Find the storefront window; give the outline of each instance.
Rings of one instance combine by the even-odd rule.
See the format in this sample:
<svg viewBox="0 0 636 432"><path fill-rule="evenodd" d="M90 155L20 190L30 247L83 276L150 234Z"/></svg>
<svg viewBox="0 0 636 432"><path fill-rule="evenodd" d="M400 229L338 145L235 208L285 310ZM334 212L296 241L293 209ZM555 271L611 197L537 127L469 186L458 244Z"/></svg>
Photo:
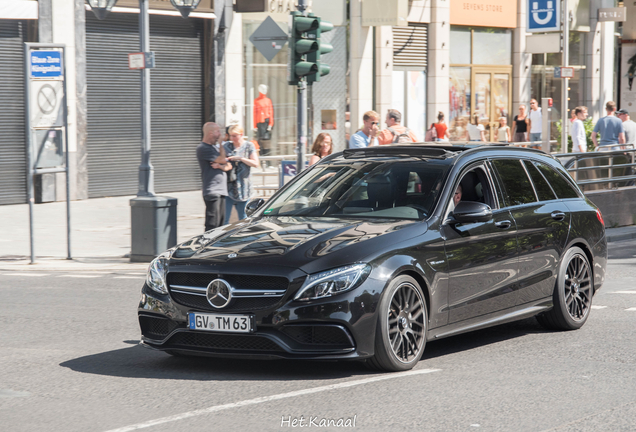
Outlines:
<svg viewBox="0 0 636 432"><path fill-rule="evenodd" d="M244 116L246 137L259 143L261 156L273 155L294 154L296 143L296 96L295 87L287 84L287 66L288 52L286 47L280 50L269 63L248 39L262 22L243 20L243 37L245 54L244 58L245 84L245 102ZM279 22L280 29L287 30L287 22Z"/></svg>
<svg viewBox="0 0 636 432"><path fill-rule="evenodd" d="M393 101L392 106L403 114L402 124L410 129L416 136L419 141L423 141L425 136L426 128L425 121L426 123L426 74L424 71L400 70L394 70L392 74L392 81Z"/></svg>
<svg viewBox="0 0 636 432"><path fill-rule="evenodd" d="M450 136L451 140L462 140L465 135L467 125L470 119L471 109L471 67L450 67L450 96L449 100L450 104L449 123Z"/></svg>
<svg viewBox="0 0 636 432"><path fill-rule="evenodd" d="M450 39L450 64L471 64L471 28L459 26L451 26Z"/></svg>
<svg viewBox="0 0 636 432"><path fill-rule="evenodd" d="M483 65L510 65L512 57L512 34L510 30L505 29L483 28L475 28L473 34L473 63Z"/></svg>

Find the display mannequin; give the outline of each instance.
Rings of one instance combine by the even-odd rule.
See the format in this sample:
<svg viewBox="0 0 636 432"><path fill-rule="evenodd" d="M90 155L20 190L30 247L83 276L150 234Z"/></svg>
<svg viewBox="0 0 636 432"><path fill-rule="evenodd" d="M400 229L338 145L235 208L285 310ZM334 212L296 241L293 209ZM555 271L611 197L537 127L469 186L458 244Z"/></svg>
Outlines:
<svg viewBox="0 0 636 432"><path fill-rule="evenodd" d="M267 97L268 87L264 83L258 86L259 95L254 101L253 107L254 131L259 143L261 150L261 155L266 155L270 153L271 133L274 123L274 114L273 105L271 99Z"/></svg>

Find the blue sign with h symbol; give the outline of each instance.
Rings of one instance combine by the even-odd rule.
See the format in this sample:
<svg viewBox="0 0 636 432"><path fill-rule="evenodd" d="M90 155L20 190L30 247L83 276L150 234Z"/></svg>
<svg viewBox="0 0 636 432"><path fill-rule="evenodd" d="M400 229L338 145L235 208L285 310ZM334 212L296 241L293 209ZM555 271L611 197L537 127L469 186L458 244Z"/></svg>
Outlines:
<svg viewBox="0 0 636 432"><path fill-rule="evenodd" d="M527 14L528 18L527 23L527 32L545 32L560 31L560 8L561 4L560 0L528 0L528 7Z"/></svg>

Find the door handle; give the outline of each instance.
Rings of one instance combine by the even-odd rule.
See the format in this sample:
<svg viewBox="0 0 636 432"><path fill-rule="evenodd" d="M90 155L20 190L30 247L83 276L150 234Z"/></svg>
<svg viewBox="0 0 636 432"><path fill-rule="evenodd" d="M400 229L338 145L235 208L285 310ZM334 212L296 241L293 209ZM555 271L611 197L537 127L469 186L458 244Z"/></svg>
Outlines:
<svg viewBox="0 0 636 432"><path fill-rule="evenodd" d="M495 222L495 226L502 229L507 229L511 226L511 222L508 220L505 220L501 221Z"/></svg>
<svg viewBox="0 0 636 432"><path fill-rule="evenodd" d="M565 218L565 213L560 211L555 211L551 213L551 217L556 220L561 221Z"/></svg>

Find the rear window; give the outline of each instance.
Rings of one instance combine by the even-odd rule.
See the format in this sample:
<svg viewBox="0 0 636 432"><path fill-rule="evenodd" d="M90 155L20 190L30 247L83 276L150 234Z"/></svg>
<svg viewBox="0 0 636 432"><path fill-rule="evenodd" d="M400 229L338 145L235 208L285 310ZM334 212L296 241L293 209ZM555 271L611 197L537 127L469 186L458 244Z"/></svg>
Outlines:
<svg viewBox="0 0 636 432"><path fill-rule="evenodd" d="M553 168L542 163L537 162L533 162L549 182L553 189L559 199L576 198L580 197L578 193L568 180L567 180Z"/></svg>
<svg viewBox="0 0 636 432"><path fill-rule="evenodd" d="M540 201L547 201L557 199L552 189L548 183L538 169L532 162L526 161L525 164L526 168L535 187L538 197Z"/></svg>
<svg viewBox="0 0 636 432"><path fill-rule="evenodd" d="M536 197L530 181L523 167L520 160L502 159L496 159L491 162L497 171L502 182L503 188L507 196L507 205L512 206L521 205L536 202Z"/></svg>

